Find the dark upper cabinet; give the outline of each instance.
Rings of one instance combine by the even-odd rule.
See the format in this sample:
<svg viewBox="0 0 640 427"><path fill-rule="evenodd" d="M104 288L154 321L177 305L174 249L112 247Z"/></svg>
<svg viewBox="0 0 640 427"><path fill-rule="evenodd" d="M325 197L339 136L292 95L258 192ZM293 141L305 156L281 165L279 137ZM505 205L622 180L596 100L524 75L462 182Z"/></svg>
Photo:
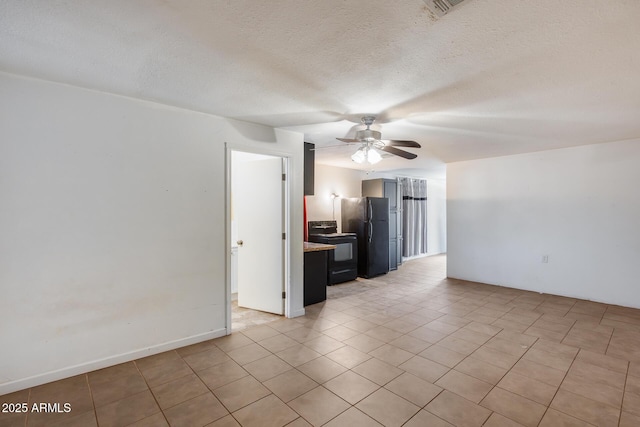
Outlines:
<svg viewBox="0 0 640 427"><path fill-rule="evenodd" d="M304 195L314 195L314 175L315 153L314 149L316 144L304 142Z"/></svg>
<svg viewBox="0 0 640 427"><path fill-rule="evenodd" d="M402 236L401 205L398 181L391 179L381 179L362 180L362 197L382 197L389 198L389 270L395 270L402 262Z"/></svg>

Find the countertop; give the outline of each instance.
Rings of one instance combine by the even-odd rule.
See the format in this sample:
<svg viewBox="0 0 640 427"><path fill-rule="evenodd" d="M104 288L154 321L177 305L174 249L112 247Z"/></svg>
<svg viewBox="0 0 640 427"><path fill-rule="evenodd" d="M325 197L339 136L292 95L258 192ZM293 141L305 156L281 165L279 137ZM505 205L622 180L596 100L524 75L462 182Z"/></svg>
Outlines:
<svg viewBox="0 0 640 427"><path fill-rule="evenodd" d="M309 252L322 251L335 249L337 247L334 245L326 244L310 242L304 242L303 244L303 248L304 252Z"/></svg>

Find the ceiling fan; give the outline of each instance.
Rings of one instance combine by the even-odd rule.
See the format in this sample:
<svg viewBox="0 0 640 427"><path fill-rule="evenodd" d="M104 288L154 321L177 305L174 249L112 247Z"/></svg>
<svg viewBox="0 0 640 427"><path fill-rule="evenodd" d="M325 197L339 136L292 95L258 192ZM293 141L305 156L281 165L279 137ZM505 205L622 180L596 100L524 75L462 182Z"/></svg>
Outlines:
<svg viewBox="0 0 640 427"><path fill-rule="evenodd" d="M406 159L414 159L418 155L396 148L397 147L404 147L421 148L420 144L414 141L400 140L385 140L381 139L381 132L373 130L369 127L374 123L376 116L368 115L361 118L361 122L366 126L366 129L357 130L355 139L343 138L335 138L341 141L348 143L356 143L361 145L351 157L354 162L359 163L367 163L374 164L378 162L382 159L380 152L381 151L402 157Z"/></svg>

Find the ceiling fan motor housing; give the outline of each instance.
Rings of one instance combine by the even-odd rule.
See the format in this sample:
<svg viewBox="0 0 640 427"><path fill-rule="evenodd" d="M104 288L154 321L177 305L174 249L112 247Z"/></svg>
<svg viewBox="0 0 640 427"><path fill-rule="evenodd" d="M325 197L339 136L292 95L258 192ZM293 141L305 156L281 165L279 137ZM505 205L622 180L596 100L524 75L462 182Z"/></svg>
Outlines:
<svg viewBox="0 0 640 427"><path fill-rule="evenodd" d="M369 129L363 129L365 130L360 130L356 131L356 139L362 140L365 141L380 140L381 138L381 132Z"/></svg>

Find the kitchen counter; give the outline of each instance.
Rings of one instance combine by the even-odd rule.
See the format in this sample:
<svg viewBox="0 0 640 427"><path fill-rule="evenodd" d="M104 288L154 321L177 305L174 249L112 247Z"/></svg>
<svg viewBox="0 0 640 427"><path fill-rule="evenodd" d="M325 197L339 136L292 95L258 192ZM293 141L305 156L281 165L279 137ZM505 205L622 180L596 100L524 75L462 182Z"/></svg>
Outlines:
<svg viewBox="0 0 640 427"><path fill-rule="evenodd" d="M336 246L334 245L318 243L310 242L304 242L303 245L303 250L305 253L308 252L325 251L329 250L336 249Z"/></svg>

